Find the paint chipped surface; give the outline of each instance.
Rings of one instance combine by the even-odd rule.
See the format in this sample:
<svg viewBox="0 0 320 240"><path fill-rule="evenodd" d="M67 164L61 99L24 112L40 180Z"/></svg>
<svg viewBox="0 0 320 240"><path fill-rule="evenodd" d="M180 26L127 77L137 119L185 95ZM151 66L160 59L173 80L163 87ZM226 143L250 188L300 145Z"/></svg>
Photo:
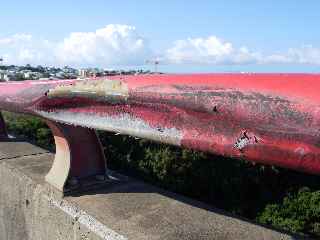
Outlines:
<svg viewBox="0 0 320 240"><path fill-rule="evenodd" d="M320 74L191 74L189 75L153 75L131 76L113 76L107 79L90 79L83 81L72 80L54 81L29 81L17 84L11 83L0 84L0 109L29 113L49 119L69 124L100 129L114 132L118 134L126 134L226 156L246 158L247 160L289 168L312 173L320 174L320 104Z"/></svg>
<svg viewBox="0 0 320 240"><path fill-rule="evenodd" d="M71 113L66 111L54 112L47 112L39 111L38 114L43 117L51 120L69 124L103 130L117 133L118 134L122 134L145 138L156 141L174 145L181 145L182 133L178 129L174 128L164 128L160 130L152 127L146 122L145 123L142 119L136 118L128 114L123 113L116 116L97 116L90 114L80 113Z"/></svg>
<svg viewBox="0 0 320 240"><path fill-rule="evenodd" d="M258 138L255 136L250 136L250 134L246 132L248 131L243 131L241 135L237 140L234 145L234 147L238 149L238 150L242 152L245 147L251 144L257 144L258 142Z"/></svg>
<svg viewBox="0 0 320 240"><path fill-rule="evenodd" d="M80 97L96 99L103 99L118 100L122 99L124 100L128 98L128 88L126 84L118 80L112 80L105 79L101 80L83 80L68 84L69 85L59 85L54 88L49 90L46 94L47 94L48 98L67 98Z"/></svg>
<svg viewBox="0 0 320 240"><path fill-rule="evenodd" d="M234 146L241 151L242 149L250 143L250 140L249 139L245 137L240 137L242 138L239 138L236 142Z"/></svg>

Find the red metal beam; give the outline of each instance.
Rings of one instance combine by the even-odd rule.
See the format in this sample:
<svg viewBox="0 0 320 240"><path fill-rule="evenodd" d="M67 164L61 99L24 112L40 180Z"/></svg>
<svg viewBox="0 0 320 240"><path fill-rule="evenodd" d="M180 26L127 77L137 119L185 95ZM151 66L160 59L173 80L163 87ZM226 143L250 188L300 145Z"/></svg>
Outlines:
<svg viewBox="0 0 320 240"><path fill-rule="evenodd" d="M251 161L280 166L316 174L320 174L320 74L201 74L179 75L156 75L116 76L104 79L46 81L32 81L5 83L0 83L0 109L17 112L22 112L40 116L51 121L104 130L126 134L231 157L244 158Z"/></svg>

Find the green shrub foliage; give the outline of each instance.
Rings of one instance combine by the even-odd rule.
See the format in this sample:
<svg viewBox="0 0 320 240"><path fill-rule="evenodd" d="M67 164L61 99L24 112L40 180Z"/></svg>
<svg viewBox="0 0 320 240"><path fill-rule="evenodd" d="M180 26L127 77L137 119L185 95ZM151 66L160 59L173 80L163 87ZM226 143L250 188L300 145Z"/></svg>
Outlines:
<svg viewBox="0 0 320 240"><path fill-rule="evenodd" d="M296 192L288 194L280 203L272 204L268 204L262 212L258 217L257 220L262 223L269 224L293 232L302 232L300 231L310 232L316 235L320 236L320 191L312 191L308 188L305 187Z"/></svg>
<svg viewBox="0 0 320 240"><path fill-rule="evenodd" d="M44 121L40 120L39 118L27 116L20 114L16 114L5 112L4 111L3 115L6 122L6 126L9 133L17 137L22 137L27 139L33 143L37 145L50 150L54 150L54 144L53 137L50 130L47 126Z"/></svg>
<svg viewBox="0 0 320 240"><path fill-rule="evenodd" d="M122 172L128 175L134 176L161 187L203 201L241 216L256 220L260 223L267 224L293 232L305 233L320 237L320 194L319 189L320 177L296 172L271 166L255 165L244 160L236 160L195 151L156 143L142 139L138 140L128 136L116 136L112 133L104 132L99 132L99 136L105 151L108 161L108 167ZM46 124L38 118L8 113L4 113L9 132L16 136L26 137L31 141L47 149L54 150L53 138Z"/></svg>

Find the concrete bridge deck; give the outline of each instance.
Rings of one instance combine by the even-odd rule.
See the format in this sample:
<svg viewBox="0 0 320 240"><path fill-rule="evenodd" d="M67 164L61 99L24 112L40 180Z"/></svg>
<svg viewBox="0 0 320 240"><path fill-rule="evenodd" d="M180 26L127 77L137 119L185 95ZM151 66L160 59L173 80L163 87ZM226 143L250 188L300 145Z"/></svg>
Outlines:
<svg viewBox="0 0 320 240"><path fill-rule="evenodd" d="M157 188L136 180L123 177L113 174L118 180L105 183L98 188L79 192L75 191L64 197L44 181L44 177L51 167L54 155L44 150L25 142L0 142L0 240L19 240L26 239L35 240L44 239L48 240L59 239L67 240L82 239L100 239L117 240L122 239L153 240L163 239L168 240L186 239L190 240L239 239L298 239L298 237L279 232L230 215L222 211L178 195Z"/></svg>

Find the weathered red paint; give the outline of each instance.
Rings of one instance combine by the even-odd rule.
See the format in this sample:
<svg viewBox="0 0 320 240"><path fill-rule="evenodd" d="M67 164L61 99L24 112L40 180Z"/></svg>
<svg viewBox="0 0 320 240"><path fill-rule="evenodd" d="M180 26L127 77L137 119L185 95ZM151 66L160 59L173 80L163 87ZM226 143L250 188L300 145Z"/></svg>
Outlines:
<svg viewBox="0 0 320 240"><path fill-rule="evenodd" d="M38 115L39 111L51 113L56 112L72 113L76 116L83 113L98 117L117 117L124 113L147 124L156 131L150 134L162 134L167 129L175 129L181 136L180 140L172 143L190 148L227 156L241 158L266 164L271 164L316 174L320 174L320 74L201 74L179 75L157 75L115 76L108 78L122 82L128 88L128 97L116 99L98 97L82 95L64 96L50 98L45 93L59 85L77 84L75 80L52 81L33 81L6 83L0 83L0 109L22 112ZM144 132L138 133L133 135L152 138ZM66 118L59 121L76 124L72 120ZM80 125L91 127L90 122L85 121ZM98 81L110 81L109 80L89 80L94 84ZM135 128L136 124L129 127Z"/></svg>

